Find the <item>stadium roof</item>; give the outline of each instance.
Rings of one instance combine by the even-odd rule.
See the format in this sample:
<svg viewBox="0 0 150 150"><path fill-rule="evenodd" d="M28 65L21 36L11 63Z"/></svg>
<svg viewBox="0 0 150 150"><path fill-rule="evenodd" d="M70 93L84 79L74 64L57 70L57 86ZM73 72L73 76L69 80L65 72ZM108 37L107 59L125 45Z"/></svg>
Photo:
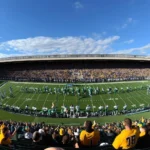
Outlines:
<svg viewBox="0 0 150 150"><path fill-rule="evenodd" d="M26 56L20 56L12 57L0 58L0 62L15 62L32 61L43 61L47 60L51 61L58 60L133 60L146 61L150 61L150 57L146 56L136 55L117 54L79 54L81 55L75 54L77 55L42 55Z"/></svg>

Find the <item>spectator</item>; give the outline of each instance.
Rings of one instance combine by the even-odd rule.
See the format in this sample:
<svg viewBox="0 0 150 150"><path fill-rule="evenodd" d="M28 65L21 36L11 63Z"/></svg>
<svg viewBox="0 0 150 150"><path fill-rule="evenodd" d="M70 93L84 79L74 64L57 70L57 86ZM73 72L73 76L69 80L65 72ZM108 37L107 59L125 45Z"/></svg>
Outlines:
<svg viewBox="0 0 150 150"><path fill-rule="evenodd" d="M85 125L85 130L82 131L80 135L80 142L82 147L91 147L99 145L100 139L100 132L99 131L95 131L92 127L92 122L90 121L86 121L84 125Z"/></svg>
<svg viewBox="0 0 150 150"><path fill-rule="evenodd" d="M108 143L111 144L114 140L116 136L114 132L111 131L113 130L108 129L106 134Z"/></svg>
<svg viewBox="0 0 150 150"><path fill-rule="evenodd" d="M140 136L137 142L136 147L137 149L141 149L148 148L150 147L150 134L149 136L147 126L144 126L140 128Z"/></svg>
<svg viewBox="0 0 150 150"><path fill-rule="evenodd" d="M136 144L139 137L139 131L135 128L132 127L132 123L131 119L127 118L125 119L123 124L124 124L125 129L123 130L122 131L115 139L113 143L114 144L112 144L115 149L120 149L120 148L124 149L128 149L133 148Z"/></svg>
<svg viewBox="0 0 150 150"><path fill-rule="evenodd" d="M50 146L52 145L51 140L52 142L52 137L49 133L49 128L47 127L44 128L44 133L42 139L45 145Z"/></svg>
<svg viewBox="0 0 150 150"><path fill-rule="evenodd" d="M35 142L35 143L40 141L41 137L41 134L39 132L35 131L33 134L33 142Z"/></svg>
<svg viewBox="0 0 150 150"><path fill-rule="evenodd" d="M46 150L65 150L63 148L57 147L53 147L49 148L44 149Z"/></svg>
<svg viewBox="0 0 150 150"><path fill-rule="evenodd" d="M59 132L60 136L62 136L66 133L65 132L64 128L60 128Z"/></svg>
<svg viewBox="0 0 150 150"><path fill-rule="evenodd" d="M30 133L30 128L28 128L30 127L26 128L26 133L24 134L24 138L27 139L32 139L33 136L31 132Z"/></svg>
<svg viewBox="0 0 150 150"><path fill-rule="evenodd" d="M7 129L9 128L4 125L1 125L1 129L0 138L0 144L2 145L11 146L12 141L11 140L12 137L16 134L17 128L15 128L14 132L11 134L9 129Z"/></svg>

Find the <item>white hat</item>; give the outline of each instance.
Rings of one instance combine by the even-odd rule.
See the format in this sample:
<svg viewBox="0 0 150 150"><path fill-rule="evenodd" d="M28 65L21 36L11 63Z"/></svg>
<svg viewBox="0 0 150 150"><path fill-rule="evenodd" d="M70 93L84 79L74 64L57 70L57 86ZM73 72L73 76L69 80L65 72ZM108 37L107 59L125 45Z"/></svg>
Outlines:
<svg viewBox="0 0 150 150"><path fill-rule="evenodd" d="M104 142L99 145L101 146L105 146L110 144Z"/></svg>
<svg viewBox="0 0 150 150"><path fill-rule="evenodd" d="M39 129L39 131L38 132L43 135L44 134L44 130L43 129Z"/></svg>

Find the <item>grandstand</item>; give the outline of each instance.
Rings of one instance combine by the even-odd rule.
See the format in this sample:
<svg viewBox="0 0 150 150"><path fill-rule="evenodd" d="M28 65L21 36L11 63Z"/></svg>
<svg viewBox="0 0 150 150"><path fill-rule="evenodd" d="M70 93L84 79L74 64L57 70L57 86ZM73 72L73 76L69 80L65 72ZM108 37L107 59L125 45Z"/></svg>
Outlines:
<svg viewBox="0 0 150 150"><path fill-rule="evenodd" d="M112 149L111 145L116 136L120 133L124 126L121 122L126 116L130 116L134 121L134 125L137 127L143 127L147 124L146 129L149 128L149 118L150 104L149 100L150 86L150 58L145 56L129 55L112 55L105 54L101 55L59 55L27 56L3 58L0 59L0 81L0 112L1 114L0 119L8 121L3 121L11 130L11 135L14 131L17 132L16 137L19 141L14 140L12 149L20 150L23 149L43 149L50 146L57 146L57 144L52 140L55 143L46 143L48 138L52 138L57 135L60 139L61 135L60 131L69 134L69 138L69 143L63 145L59 138L58 142L58 146L66 148L73 149L75 140L79 139L79 133L76 133L78 128L82 132L83 128L82 125L85 120L96 120L96 125L94 122L94 128L99 131L102 139L100 143L108 143L103 147L98 147L98 149ZM23 137L25 133L29 133L29 129L32 136L35 131L40 131L40 139L42 135L43 139L39 145L34 144L32 138L29 140ZM113 136L107 140L110 134L113 133ZM144 115L148 118L146 119L140 118ZM34 122L34 126L32 123L24 123L28 121ZM64 141L68 138L66 135ZM0 148L8 149L2 146ZM76 109L80 106L80 110ZM60 124L57 128L56 124ZM56 133L54 129L58 129ZM78 134L78 138L74 135ZM75 127L69 127L73 125ZM73 137L73 141L70 140Z"/></svg>
<svg viewBox="0 0 150 150"><path fill-rule="evenodd" d="M110 79L111 80L120 80L141 79L146 79L150 77L149 70L149 59L148 57L132 55L76 55L56 55L52 56L50 55L48 56L32 56L1 58L0 61L0 66L1 70L0 79L20 81L33 81L56 82L94 82L99 82Z"/></svg>

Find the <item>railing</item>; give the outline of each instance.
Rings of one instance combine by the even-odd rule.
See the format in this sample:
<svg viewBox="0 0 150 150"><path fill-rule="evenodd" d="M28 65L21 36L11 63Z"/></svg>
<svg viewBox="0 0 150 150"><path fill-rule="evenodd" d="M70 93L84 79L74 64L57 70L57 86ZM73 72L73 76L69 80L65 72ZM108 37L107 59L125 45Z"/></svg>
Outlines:
<svg viewBox="0 0 150 150"><path fill-rule="evenodd" d="M49 58L75 58L90 57L94 57L92 58L97 57L101 57L102 59L102 57L117 58L148 58L150 57L139 55L135 55L119 54L79 54L81 55L77 54L73 54L71 55L40 55L24 56L18 56L10 57L0 58L0 61L11 60L15 60L30 59L39 59L46 58L44 59Z"/></svg>

